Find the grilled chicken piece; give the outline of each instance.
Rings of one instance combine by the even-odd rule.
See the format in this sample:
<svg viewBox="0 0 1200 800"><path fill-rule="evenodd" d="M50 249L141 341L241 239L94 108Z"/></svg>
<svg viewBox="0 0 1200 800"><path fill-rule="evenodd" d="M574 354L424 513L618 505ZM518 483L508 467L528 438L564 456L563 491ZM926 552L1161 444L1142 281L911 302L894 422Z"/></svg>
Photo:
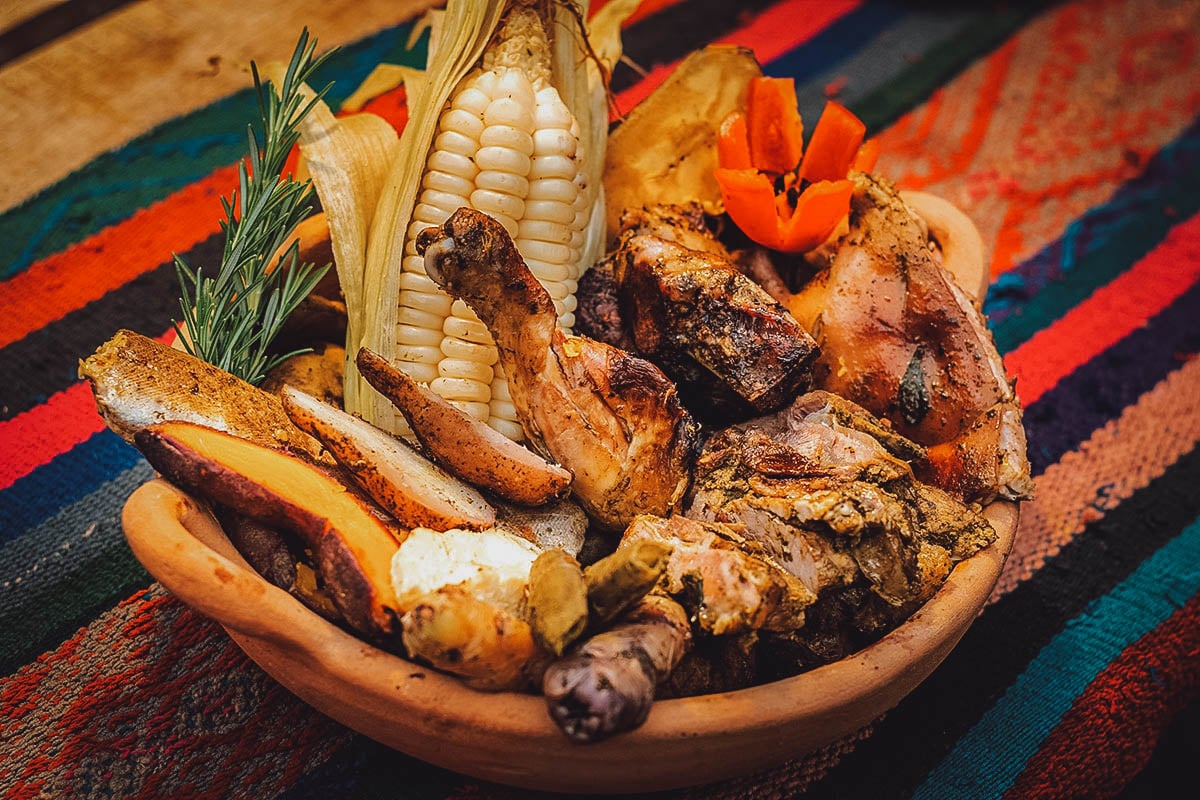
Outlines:
<svg viewBox="0 0 1200 800"><path fill-rule="evenodd" d="M732 526L697 521L680 516L666 518L643 515L635 519L624 534L622 544L641 541L661 542L672 548L665 576L665 589L688 609L699 628L712 635L733 634L762 629L787 631L804 625L804 609L817 598L799 579L787 572L757 545L748 541Z"/></svg>
<svg viewBox="0 0 1200 800"><path fill-rule="evenodd" d="M744 537L762 545L768 553L816 594L865 582L880 597L895 607L925 600L942 584L953 563L994 540L995 532L975 507L967 507L946 493L921 486L906 461L889 451L919 452L915 445L899 443L892 435L887 446L868 431L878 426L863 409L826 392L815 392L799 397L790 407L774 415L727 428L712 435L699 456L687 515L697 519L741 524Z"/></svg>
<svg viewBox="0 0 1200 800"><path fill-rule="evenodd" d="M583 337L568 336L559 328L552 300L526 266L502 225L486 215L463 207L454 213L439 229L426 229L418 239L418 250L424 253L427 273L441 287L470 306L495 338L516 411L530 440L575 476L572 490L591 518L605 528L622 529L639 513L667 514L678 506L687 488L698 426L679 402L674 384L653 364L612 346Z"/></svg>
<svg viewBox="0 0 1200 800"><path fill-rule="evenodd" d="M890 183L859 173L851 205L849 233L826 256L828 263L797 293L786 298L786 306L815 337L821 349L815 368L815 385L859 403L869 411L892 422L900 433L930 448L930 468L923 475L969 500L987 501L998 495L1011 499L1026 499L1032 490L1019 405L982 314L939 263L931 249L925 224L908 208ZM993 424L978 424L985 415Z"/></svg>

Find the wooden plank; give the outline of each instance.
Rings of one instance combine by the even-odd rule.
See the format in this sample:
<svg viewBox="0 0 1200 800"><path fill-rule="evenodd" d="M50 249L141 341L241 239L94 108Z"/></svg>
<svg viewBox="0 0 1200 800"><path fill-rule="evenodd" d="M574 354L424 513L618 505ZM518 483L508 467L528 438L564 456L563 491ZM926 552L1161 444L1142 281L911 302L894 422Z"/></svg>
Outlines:
<svg viewBox="0 0 1200 800"><path fill-rule="evenodd" d="M0 161L5 173L0 185L0 212L62 178L96 156L173 117L201 107L250 85L249 61L287 60L300 30L307 25L323 49L350 42L409 19L432 4L431 0L297 0L255 3L244 0L142 0L114 12L0 68Z"/></svg>

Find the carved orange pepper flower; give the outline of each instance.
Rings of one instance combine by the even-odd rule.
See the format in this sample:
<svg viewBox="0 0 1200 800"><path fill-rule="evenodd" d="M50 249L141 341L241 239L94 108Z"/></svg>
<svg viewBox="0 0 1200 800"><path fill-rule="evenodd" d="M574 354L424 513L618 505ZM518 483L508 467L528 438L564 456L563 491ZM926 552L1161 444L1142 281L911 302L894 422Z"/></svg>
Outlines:
<svg viewBox="0 0 1200 800"><path fill-rule="evenodd" d="M803 145L803 126L792 79L761 77L751 82L746 113L734 112L723 121L718 136L718 167L715 172L728 215L752 241L782 252L798 253L813 249L826 240L849 211L852 183L845 178L851 169L866 171L872 169L879 150L874 139L864 143L865 125L845 107L833 101L827 102L806 150Z"/></svg>

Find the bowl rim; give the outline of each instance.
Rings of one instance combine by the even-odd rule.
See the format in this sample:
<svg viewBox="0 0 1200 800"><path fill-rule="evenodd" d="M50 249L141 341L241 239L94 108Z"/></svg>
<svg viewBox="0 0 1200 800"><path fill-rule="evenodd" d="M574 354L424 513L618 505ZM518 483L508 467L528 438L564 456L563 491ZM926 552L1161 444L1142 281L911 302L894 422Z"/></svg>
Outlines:
<svg viewBox="0 0 1200 800"><path fill-rule="evenodd" d="M986 604L1014 542L1019 512L1017 503L997 500L984 508L998 535L995 543L957 564L933 598L877 642L841 660L791 677L730 692L657 700L641 727L592 745L573 744L553 725L540 695L475 691L455 678L374 647L315 614L293 596L263 579L240 556L204 504L159 477L137 487L124 506L122 517L127 542L146 569L184 603L220 623L238 645L270 675L319 711L384 744L437 765L485 779L542 790L601 792L640 791L677 788L745 774L799 757L851 734L899 702L942 662ZM736 746L737 763L724 763L717 756Z"/></svg>

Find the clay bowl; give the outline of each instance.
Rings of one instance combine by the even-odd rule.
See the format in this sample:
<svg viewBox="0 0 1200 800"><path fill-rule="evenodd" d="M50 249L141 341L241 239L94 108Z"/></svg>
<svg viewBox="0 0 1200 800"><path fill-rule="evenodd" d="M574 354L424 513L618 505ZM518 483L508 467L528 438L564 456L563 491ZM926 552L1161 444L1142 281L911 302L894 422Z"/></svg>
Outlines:
<svg viewBox="0 0 1200 800"><path fill-rule="evenodd" d="M308 704L338 721L386 745L436 765L484 779L532 789L572 792L619 792L648 791L698 784L745 774L799 757L853 732L895 705L937 667L958 641L986 602L1012 545L1018 508L1012 503L991 503L986 512L1000 536L994 544L958 565L938 593L910 619L875 644L846 659L799 676L735 692L656 702L647 721L638 729L594 745L573 745L552 723L540 696L476 692L450 677L369 646L316 615L289 594L265 581L242 559L205 507L164 480L154 480L134 490L123 511L123 526L132 551L150 573L183 602L220 623L239 646L270 675Z"/></svg>
<svg viewBox="0 0 1200 800"><path fill-rule="evenodd" d="M1019 507L1009 502L993 502L985 511L999 535L995 544L957 565L936 595L904 623L875 644L846 659L788 679L735 692L657 701L643 726L595 745L572 745L552 723L540 696L478 692L443 674L372 647L314 614L289 594L265 581L244 561L205 506L165 481L154 480L138 488L124 505L123 526L132 551L150 573L183 602L220 623L239 646L272 677L310 705L347 726L393 748L439 766L487 780L538 790L597 793L649 791L695 785L751 773L804 755L849 735L897 704L941 663L984 607L1013 544ZM961 286L978 297L987 285L981 244L971 222L951 205L932 196L913 193L905 197L926 218Z"/></svg>

